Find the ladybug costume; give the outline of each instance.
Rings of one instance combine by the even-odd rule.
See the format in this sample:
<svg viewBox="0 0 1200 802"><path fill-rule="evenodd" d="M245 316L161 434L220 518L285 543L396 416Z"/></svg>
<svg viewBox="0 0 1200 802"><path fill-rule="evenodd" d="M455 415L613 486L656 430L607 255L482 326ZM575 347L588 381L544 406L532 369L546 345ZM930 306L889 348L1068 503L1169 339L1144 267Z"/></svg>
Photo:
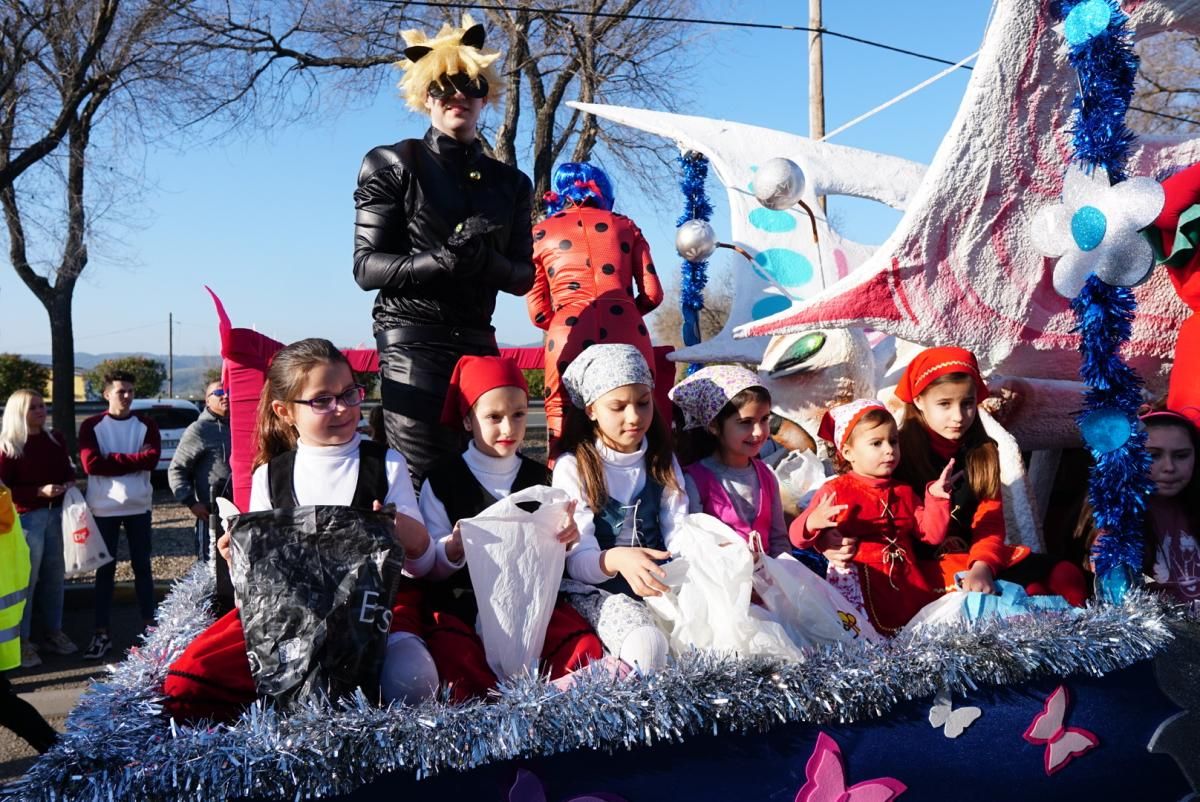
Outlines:
<svg viewBox="0 0 1200 802"><path fill-rule="evenodd" d="M612 190L602 195L606 181L577 182L562 207L533 228L535 277L533 288L526 296L529 315L534 325L548 332L545 344L545 412L552 456L561 437L564 403L561 375L569 363L588 346L599 343L624 343L638 347L649 366L655 364L650 335L642 317L663 302L663 290L651 258L649 246L638 227L628 218L610 211ZM548 193L552 210L564 196ZM556 186L560 182L564 165L555 173Z"/></svg>

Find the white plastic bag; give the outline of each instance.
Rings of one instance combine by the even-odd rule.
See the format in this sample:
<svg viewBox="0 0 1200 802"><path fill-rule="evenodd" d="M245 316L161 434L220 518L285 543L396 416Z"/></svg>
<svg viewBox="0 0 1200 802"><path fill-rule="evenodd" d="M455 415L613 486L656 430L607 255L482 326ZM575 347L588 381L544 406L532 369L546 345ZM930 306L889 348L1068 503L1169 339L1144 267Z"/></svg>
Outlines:
<svg viewBox="0 0 1200 802"><path fill-rule="evenodd" d="M569 524L567 509L570 497L563 490L542 486L535 486L510 495L472 518L460 521L465 553L473 588L480 602L477 623L489 666L499 679L536 670L543 647L547 627L555 605L565 562L566 550L555 536ZM539 505L535 512L528 512L517 505L534 501Z"/></svg>
<svg viewBox="0 0 1200 802"><path fill-rule="evenodd" d="M800 659L800 652L766 610L751 604L752 578L754 557L744 541L734 531L714 517L704 514L687 515L672 534L671 549L675 559L664 567L671 592L644 600L658 619L674 653L678 655L695 648L734 653L744 656L767 656L791 660Z"/></svg>
<svg viewBox="0 0 1200 802"><path fill-rule="evenodd" d="M771 466L784 497L792 502L792 506L801 510L808 506L814 494L829 478L826 473L825 465L815 453L810 451L788 451Z"/></svg>
<svg viewBox="0 0 1200 802"><path fill-rule="evenodd" d="M82 493L73 484L65 492L63 498L62 527L65 568L65 577L69 578L92 572L101 566L113 561L114 557L109 553Z"/></svg>
<svg viewBox="0 0 1200 802"><path fill-rule="evenodd" d="M789 554L777 558L761 555L755 568L753 584L764 606L783 627L792 641L800 646L860 640L880 641L880 637L864 614L835 588Z"/></svg>

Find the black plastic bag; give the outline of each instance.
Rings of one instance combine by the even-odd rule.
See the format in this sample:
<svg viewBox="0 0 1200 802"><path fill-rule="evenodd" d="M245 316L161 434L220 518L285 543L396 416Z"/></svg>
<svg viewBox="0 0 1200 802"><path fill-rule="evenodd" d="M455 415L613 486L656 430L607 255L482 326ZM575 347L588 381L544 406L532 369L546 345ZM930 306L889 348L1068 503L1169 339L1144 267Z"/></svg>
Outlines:
<svg viewBox="0 0 1200 802"><path fill-rule="evenodd" d="M232 578L251 670L259 694L283 704L318 692L336 698L362 688L368 699L376 699L396 587L404 562L403 548L392 539L394 515L341 506L303 506L238 515L231 520Z"/></svg>

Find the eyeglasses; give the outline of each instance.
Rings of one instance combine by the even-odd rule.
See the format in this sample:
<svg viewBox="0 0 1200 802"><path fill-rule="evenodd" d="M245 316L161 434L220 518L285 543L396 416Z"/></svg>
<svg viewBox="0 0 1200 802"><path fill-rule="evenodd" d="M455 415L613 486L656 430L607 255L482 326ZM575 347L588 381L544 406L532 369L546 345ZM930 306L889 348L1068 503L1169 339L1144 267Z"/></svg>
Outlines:
<svg viewBox="0 0 1200 802"><path fill-rule="evenodd" d="M441 100L453 97L456 93L460 93L469 98L484 98L488 95L489 85L486 79L481 75L472 79L465 73L445 74L429 84L427 91L430 97Z"/></svg>
<svg viewBox="0 0 1200 802"><path fill-rule="evenodd" d="M223 388L218 388L209 393L209 396L220 398L226 397L228 394L227 390Z"/></svg>
<svg viewBox="0 0 1200 802"><path fill-rule="evenodd" d="M335 410L339 401L344 407L359 407L365 399L366 387L356 384L339 395L328 394L309 399L294 399L295 403L307 405L316 414L329 414Z"/></svg>

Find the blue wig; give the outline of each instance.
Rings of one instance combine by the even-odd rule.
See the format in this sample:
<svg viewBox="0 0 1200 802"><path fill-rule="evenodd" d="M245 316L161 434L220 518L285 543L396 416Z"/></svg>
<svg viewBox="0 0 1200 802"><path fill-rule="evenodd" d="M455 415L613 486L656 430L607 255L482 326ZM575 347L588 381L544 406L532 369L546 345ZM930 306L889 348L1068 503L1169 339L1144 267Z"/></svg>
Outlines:
<svg viewBox="0 0 1200 802"><path fill-rule="evenodd" d="M582 206L589 205L611 211L614 199L612 187L609 178L601 168L589 162L565 162L555 169L552 179L552 191L546 193L544 198L548 214L556 213L569 203Z"/></svg>

